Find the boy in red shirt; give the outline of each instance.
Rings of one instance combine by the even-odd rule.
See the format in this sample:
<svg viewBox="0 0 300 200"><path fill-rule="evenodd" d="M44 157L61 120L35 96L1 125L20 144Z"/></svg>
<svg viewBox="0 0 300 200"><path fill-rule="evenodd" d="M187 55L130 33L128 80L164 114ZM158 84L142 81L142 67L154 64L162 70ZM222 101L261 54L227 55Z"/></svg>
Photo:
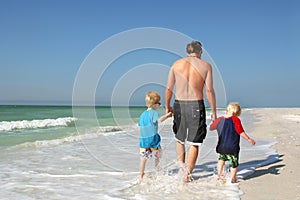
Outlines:
<svg viewBox="0 0 300 200"><path fill-rule="evenodd" d="M217 153L219 153L218 168L218 179L221 179L222 175L223 168L226 160L231 163L231 182L236 183L237 181L236 176L239 163L238 161L239 157L240 145L239 147L240 140L240 136L241 136L254 146L256 142L252 139L245 133L240 120L238 117L241 113L241 109L238 103L229 103L226 109L226 115L218 118L210 124L210 130L213 130L217 129L218 135L218 143L216 149Z"/></svg>

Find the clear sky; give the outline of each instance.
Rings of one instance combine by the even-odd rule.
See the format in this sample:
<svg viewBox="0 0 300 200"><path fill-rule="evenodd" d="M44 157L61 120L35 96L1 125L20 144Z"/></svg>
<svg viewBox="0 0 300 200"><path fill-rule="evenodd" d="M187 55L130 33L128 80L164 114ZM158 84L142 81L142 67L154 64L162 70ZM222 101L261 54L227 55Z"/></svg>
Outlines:
<svg viewBox="0 0 300 200"><path fill-rule="evenodd" d="M223 80L227 101L237 101L244 107L287 107L300 106L300 89L299 85L300 69L300 0L253 0L245 1L235 0L225 1L221 0L203 1L161 1L157 0L147 1L136 0L132 1L113 0L107 1L75 0L0 0L0 104L71 104L74 83L80 67L87 57L99 44L117 34L133 29L147 27L158 27L173 30L200 41L215 63ZM99 83L98 89L95 95L96 102L100 104L109 104L111 96L111 90L128 70L137 66L149 63L161 63L165 66L169 66L179 57L155 51L148 50L146 58L144 52L138 52L134 55L127 54L127 60L136 60L126 65L126 60L122 62L122 56L112 64L120 67L111 67ZM138 89L131 96L133 104L144 105L144 96L139 94ZM153 79L163 74L152 72ZM182 46L183 52L186 46Z"/></svg>

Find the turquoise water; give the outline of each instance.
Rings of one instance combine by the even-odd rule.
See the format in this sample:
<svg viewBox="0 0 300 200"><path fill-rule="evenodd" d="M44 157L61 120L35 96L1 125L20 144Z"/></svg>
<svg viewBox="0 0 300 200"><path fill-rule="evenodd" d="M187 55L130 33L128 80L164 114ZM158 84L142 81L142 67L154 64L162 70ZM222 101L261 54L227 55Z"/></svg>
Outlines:
<svg viewBox="0 0 300 200"><path fill-rule="evenodd" d="M65 137L74 133L74 120L72 120L72 111L71 107L43 106L0 106L0 146L11 146L27 142L33 142L39 140L50 140L56 138L60 138Z"/></svg>
<svg viewBox="0 0 300 200"><path fill-rule="evenodd" d="M75 127L75 122L79 120L84 120L89 125L89 119L78 119L73 116L72 106L0 106L0 146L8 146L20 144L26 142L32 142L36 141L57 139L67 137L78 134L78 133ZM104 127L109 126L118 126L112 112L111 107L95 107L94 109L96 113L99 125ZM137 122L139 115L146 108L142 107L134 107L130 108L124 107L113 108L118 111L119 115L118 118L122 119L123 113L129 112L134 122ZM83 113L87 109L82 106Z"/></svg>
<svg viewBox="0 0 300 200"><path fill-rule="evenodd" d="M146 109L144 106L136 107L111 107L107 106L87 107L76 107L76 109L80 109L80 116L74 116L72 106L0 106L0 146L8 146L15 145L27 142L31 142L43 140L50 140L63 138L78 134L80 134L76 129L75 124L80 121L92 129L96 125L92 123L93 120L97 121L97 125L101 127L107 127L106 131L119 129L123 128L119 126L132 125L137 123L140 114ZM95 111L96 115L95 119L89 119L90 113ZM165 112L163 108L159 108L159 113L162 114ZM87 112L87 115L83 114Z"/></svg>

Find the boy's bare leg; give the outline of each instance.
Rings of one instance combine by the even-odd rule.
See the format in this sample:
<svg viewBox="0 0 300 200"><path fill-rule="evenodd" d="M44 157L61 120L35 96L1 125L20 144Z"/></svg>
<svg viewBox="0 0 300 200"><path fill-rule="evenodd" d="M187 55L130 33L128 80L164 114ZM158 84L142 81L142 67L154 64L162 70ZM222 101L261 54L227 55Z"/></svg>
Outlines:
<svg viewBox="0 0 300 200"><path fill-rule="evenodd" d="M160 160L157 156L155 159L155 168L158 168Z"/></svg>
<svg viewBox="0 0 300 200"><path fill-rule="evenodd" d="M237 170L239 168L235 167L237 168L231 168L231 183L237 183L238 182L236 178Z"/></svg>
<svg viewBox="0 0 300 200"><path fill-rule="evenodd" d="M145 167L146 162L146 158L142 158L140 162L140 174L139 178L142 179L143 179Z"/></svg>
<svg viewBox="0 0 300 200"><path fill-rule="evenodd" d="M158 152L155 153L155 167L156 171L159 171L160 169L159 162L160 164L161 153L161 149L159 149Z"/></svg>
<svg viewBox="0 0 300 200"><path fill-rule="evenodd" d="M218 179L221 179L222 177L223 168L225 163L226 162L222 160L218 160Z"/></svg>

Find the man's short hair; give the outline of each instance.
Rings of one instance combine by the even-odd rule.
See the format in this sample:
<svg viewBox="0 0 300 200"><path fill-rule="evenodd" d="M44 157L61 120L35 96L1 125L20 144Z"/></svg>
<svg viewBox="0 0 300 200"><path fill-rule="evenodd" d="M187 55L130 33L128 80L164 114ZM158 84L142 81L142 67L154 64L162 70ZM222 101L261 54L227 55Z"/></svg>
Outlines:
<svg viewBox="0 0 300 200"><path fill-rule="evenodd" d="M188 44L186 48L186 52L189 54L194 53L200 53L198 52L202 51L202 44L198 41L192 41L192 42Z"/></svg>

